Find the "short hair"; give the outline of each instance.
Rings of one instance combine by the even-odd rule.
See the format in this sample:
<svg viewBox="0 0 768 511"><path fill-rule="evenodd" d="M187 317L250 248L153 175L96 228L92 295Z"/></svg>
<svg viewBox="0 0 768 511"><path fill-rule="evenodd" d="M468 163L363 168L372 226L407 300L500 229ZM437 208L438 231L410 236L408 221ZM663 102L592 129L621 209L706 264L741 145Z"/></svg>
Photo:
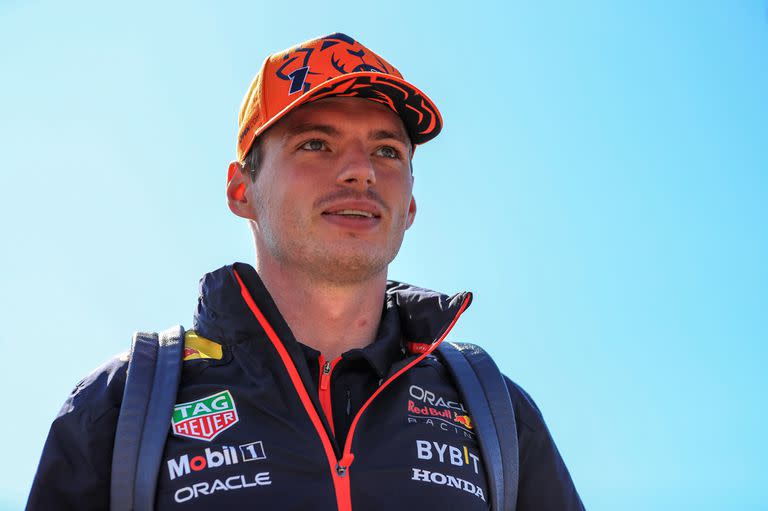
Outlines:
<svg viewBox="0 0 768 511"><path fill-rule="evenodd" d="M257 137L253 142L249 150L244 159L243 164L242 171L249 173L252 182L255 181L259 171L262 158L262 149L260 137Z"/></svg>

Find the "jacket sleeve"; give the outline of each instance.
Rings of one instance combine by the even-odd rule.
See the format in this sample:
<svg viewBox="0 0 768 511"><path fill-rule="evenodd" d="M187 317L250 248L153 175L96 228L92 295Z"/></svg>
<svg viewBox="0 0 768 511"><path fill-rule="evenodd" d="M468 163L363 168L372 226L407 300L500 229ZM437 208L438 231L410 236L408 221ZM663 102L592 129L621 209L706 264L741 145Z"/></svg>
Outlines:
<svg viewBox="0 0 768 511"><path fill-rule="evenodd" d="M529 395L520 387L505 377L515 411L519 444L520 475L518 491L517 511L583 511L584 507L568 471L538 408Z"/></svg>
<svg viewBox="0 0 768 511"><path fill-rule="evenodd" d="M51 426L32 485L26 509L30 511L45 510L108 510L112 453L114 437L125 380L126 368L125 357L116 357L80 382L71 393Z"/></svg>

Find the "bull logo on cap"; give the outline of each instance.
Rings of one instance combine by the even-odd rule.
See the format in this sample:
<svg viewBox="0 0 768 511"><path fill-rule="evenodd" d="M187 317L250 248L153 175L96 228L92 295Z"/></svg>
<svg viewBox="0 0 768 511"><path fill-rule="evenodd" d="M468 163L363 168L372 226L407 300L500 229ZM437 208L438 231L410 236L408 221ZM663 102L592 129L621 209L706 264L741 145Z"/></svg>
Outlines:
<svg viewBox="0 0 768 511"><path fill-rule="evenodd" d="M388 74L393 73L388 65L374 54L368 58L373 58L375 63L366 62L367 53L365 48L349 36L337 33L320 39L320 47L300 47L286 53L283 57L284 62L276 71L276 76L282 80L290 80L289 95L300 92L305 93L313 87L313 83L307 80L311 77L317 77L314 83L321 83L341 75L358 72L374 72Z"/></svg>

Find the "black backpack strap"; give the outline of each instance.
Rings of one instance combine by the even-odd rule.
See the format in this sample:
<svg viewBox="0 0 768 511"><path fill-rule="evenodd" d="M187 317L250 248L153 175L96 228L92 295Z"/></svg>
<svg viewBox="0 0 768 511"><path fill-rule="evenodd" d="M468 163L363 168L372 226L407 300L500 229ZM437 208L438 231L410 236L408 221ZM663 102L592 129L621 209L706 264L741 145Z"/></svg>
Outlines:
<svg viewBox="0 0 768 511"><path fill-rule="evenodd" d="M461 396L468 408L476 432L488 479L491 509L495 511L514 511L516 507L519 470L518 442L514 411L505 380L492 358L481 347L467 343L453 343L443 342L436 351L444 361L455 380Z"/></svg>
<svg viewBox="0 0 768 511"><path fill-rule="evenodd" d="M158 337L156 333L136 332L133 338L125 387L115 437L112 462L110 504L110 511L132 511L134 507L134 485L140 444L149 398L152 388L158 349Z"/></svg>
<svg viewBox="0 0 768 511"><path fill-rule="evenodd" d="M152 392L149 402L139 451L135 485L135 510L148 511L154 509L156 487L163 453L172 417L180 377L184 342L184 329L178 325L160 333L157 362L153 380Z"/></svg>
<svg viewBox="0 0 768 511"><path fill-rule="evenodd" d="M164 331L160 334L139 332L134 335L124 394L116 431L112 465L110 508L113 511L150 510L154 508L156 484L165 443L175 401L181 369L184 340L184 330L180 325Z"/></svg>

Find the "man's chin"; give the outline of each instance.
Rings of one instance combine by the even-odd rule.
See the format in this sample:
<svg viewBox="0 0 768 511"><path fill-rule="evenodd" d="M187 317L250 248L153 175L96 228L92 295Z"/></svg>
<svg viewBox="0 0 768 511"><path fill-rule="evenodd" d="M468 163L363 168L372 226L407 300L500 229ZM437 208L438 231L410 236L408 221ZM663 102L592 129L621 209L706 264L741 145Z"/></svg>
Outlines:
<svg viewBox="0 0 768 511"><path fill-rule="evenodd" d="M297 267L310 278L336 285L348 285L361 283L382 276L386 276L387 267L393 259L395 254L390 254L372 247L368 243L364 246L356 246L342 243L332 246L316 247L312 250L294 251L290 254L291 263Z"/></svg>
<svg viewBox="0 0 768 511"><path fill-rule="evenodd" d="M400 244L383 246L363 239L350 239L321 242L306 243L306 240L297 240L286 246L277 246L272 253L283 267L291 267L311 279L337 285L348 285L360 283L380 277L386 277L387 268L399 250Z"/></svg>
<svg viewBox="0 0 768 511"><path fill-rule="evenodd" d="M382 276L386 276L387 267L391 260L381 257L371 257L371 253L363 254L347 254L334 257L327 257L314 261L312 265L312 274L324 281L338 285L348 285L361 283Z"/></svg>

